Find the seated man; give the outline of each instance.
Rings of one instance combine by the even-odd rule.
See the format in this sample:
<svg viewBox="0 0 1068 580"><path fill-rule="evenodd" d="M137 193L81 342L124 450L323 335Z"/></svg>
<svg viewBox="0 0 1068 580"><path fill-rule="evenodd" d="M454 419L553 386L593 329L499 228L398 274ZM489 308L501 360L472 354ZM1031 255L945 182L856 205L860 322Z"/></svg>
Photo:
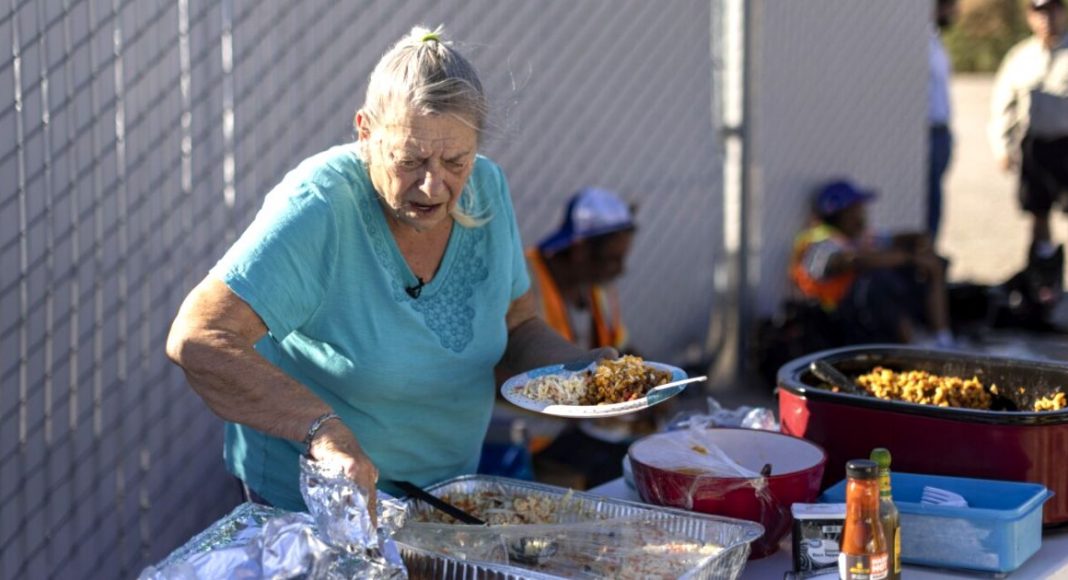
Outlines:
<svg viewBox="0 0 1068 580"><path fill-rule="evenodd" d="M922 233L902 233L890 236L876 236L868 233L866 205L877 194L859 188L847 181L833 181L818 190L813 209L813 224L798 235L794 245L790 267L790 276L798 293L805 298L819 303L840 326L839 331L847 343L888 342L908 343L914 341L914 322L925 322L935 334L935 345L949 348L954 342L949 326L945 278L945 261L934 253L929 237Z"/></svg>
<svg viewBox="0 0 1068 580"><path fill-rule="evenodd" d="M532 290L537 300L542 318L569 341L591 348L612 347L622 351L626 348L628 336L620 315L619 298L613 282L623 274L625 260L629 252L635 228L631 210L615 193L603 189L585 188L576 193L568 203L563 222L557 231L526 252L531 272Z"/></svg>

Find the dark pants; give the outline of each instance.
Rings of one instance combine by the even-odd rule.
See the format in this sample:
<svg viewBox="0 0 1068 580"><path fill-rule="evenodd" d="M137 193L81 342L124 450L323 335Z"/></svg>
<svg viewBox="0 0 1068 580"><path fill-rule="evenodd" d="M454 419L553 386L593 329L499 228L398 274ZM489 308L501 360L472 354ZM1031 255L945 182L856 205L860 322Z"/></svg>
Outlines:
<svg viewBox="0 0 1068 580"><path fill-rule="evenodd" d="M1044 139L1028 136L1023 139L1021 148L1020 202L1023 210L1040 215L1047 214L1055 203L1060 203L1062 209L1068 212L1068 204L1064 198L1068 193L1068 137L1053 139Z"/></svg>
<svg viewBox="0 0 1068 580"><path fill-rule="evenodd" d="M901 321L905 319L918 322L927 322L926 309L927 285L917 278L915 269L910 267L867 271L858 277L836 312L846 344L882 342L899 342Z"/></svg>
<svg viewBox="0 0 1068 580"><path fill-rule="evenodd" d="M943 203L943 178L952 157L952 135L945 125L937 125L930 128L929 137L929 153L927 205L927 228L932 240L936 240L940 225Z"/></svg>

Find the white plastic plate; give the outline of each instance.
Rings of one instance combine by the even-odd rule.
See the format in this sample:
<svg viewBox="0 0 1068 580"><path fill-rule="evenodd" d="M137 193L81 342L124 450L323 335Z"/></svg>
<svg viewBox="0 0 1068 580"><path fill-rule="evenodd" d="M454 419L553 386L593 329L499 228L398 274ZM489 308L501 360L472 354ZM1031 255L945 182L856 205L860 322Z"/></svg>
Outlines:
<svg viewBox="0 0 1068 580"><path fill-rule="evenodd" d="M635 412L652 406L676 395L686 388L685 384L672 388L674 382L687 380L687 374L680 368L658 362L644 361L645 364L658 369L670 372L672 377L671 382L663 385L653 395L630 401L620 403L596 405L564 405L531 399L519 393L518 389L533 380L548 375L557 374L563 377L569 377L593 369L597 363L592 363L583 369L574 371L565 369L563 364L553 365L532 370L510 378L501 387L502 396L516 406L539 413L563 417L580 418L599 418L617 416Z"/></svg>

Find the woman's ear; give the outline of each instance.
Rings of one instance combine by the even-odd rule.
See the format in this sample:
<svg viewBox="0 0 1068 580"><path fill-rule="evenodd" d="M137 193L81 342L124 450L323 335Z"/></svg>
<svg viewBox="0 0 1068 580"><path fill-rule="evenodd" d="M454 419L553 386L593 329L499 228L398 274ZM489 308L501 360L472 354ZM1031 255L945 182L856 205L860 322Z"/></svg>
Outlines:
<svg viewBox="0 0 1068 580"><path fill-rule="evenodd" d="M354 126L358 140L366 140L369 138L370 130L370 124L369 120L362 110L358 110L355 115L354 120Z"/></svg>

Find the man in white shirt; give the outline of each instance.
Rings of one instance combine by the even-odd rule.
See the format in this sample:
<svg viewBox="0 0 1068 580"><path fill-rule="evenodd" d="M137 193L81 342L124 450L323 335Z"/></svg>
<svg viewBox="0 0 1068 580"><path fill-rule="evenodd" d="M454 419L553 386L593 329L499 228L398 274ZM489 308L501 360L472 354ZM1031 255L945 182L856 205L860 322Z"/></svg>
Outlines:
<svg viewBox="0 0 1068 580"><path fill-rule="evenodd" d="M1020 199L1022 208L1033 215L1032 242L1029 259L1050 257L1056 251L1051 242L1049 213L1056 202L1068 212L1068 37L1065 33L1066 11L1063 0L1027 0L1027 20L1033 35L1014 46L1006 55L995 78L989 136L995 155L1003 169L1020 171Z"/></svg>
<svg viewBox="0 0 1068 580"><path fill-rule="evenodd" d="M956 18L957 4L956 0L935 0L934 27L931 32L929 43L929 124L930 128L929 141L927 228L932 242L936 240L941 220L943 193L943 177L952 156L952 136L949 128L950 114L950 105L948 84L951 71L950 61L940 38L940 32L950 26Z"/></svg>

